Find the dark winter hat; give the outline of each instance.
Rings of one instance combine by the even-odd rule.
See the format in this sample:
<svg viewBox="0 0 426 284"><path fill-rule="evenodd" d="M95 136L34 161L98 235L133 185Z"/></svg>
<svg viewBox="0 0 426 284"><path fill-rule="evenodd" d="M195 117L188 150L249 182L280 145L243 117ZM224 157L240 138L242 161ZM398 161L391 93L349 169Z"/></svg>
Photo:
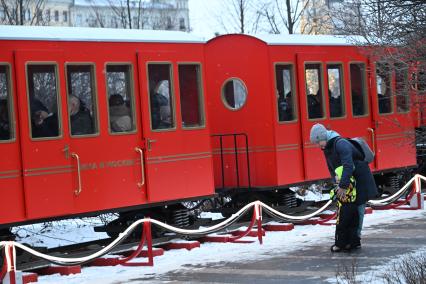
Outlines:
<svg viewBox="0 0 426 284"><path fill-rule="evenodd" d="M327 130L322 124L316 123L318 124L313 125L310 132L310 141L315 144L320 142L321 141L326 141L327 139Z"/></svg>

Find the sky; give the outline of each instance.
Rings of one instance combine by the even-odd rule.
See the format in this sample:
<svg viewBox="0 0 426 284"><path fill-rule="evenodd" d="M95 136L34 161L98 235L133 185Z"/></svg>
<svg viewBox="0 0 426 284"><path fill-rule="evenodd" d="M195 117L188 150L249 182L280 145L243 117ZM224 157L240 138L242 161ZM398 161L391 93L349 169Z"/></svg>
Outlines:
<svg viewBox="0 0 426 284"><path fill-rule="evenodd" d="M189 0L190 25L193 30L194 34L203 36L207 38L213 37L216 32L222 30L217 20L217 15L220 5L221 0Z"/></svg>

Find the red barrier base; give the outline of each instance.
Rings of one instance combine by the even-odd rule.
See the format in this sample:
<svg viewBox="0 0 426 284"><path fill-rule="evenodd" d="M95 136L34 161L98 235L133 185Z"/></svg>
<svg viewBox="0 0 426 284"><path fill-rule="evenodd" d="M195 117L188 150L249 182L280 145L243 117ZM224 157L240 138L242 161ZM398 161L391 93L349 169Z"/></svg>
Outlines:
<svg viewBox="0 0 426 284"><path fill-rule="evenodd" d="M230 242L231 240L230 236L206 236L202 238L201 237L200 242L208 242L223 243Z"/></svg>
<svg viewBox="0 0 426 284"><path fill-rule="evenodd" d="M290 223L286 223L284 224L267 224L264 226L262 227L267 231L290 231L294 229L294 224Z"/></svg>
<svg viewBox="0 0 426 284"><path fill-rule="evenodd" d="M162 256L164 254L164 250L161 248L153 248L152 251L153 257L160 256ZM136 257L148 257L148 250L142 250L140 254Z"/></svg>
<svg viewBox="0 0 426 284"><path fill-rule="evenodd" d="M335 213L334 212L332 213L324 213L317 216L322 219L327 219L332 217Z"/></svg>
<svg viewBox="0 0 426 284"><path fill-rule="evenodd" d="M233 243L252 243L255 241L247 240L235 240L233 237L229 236L207 236L200 239L200 241L204 243L204 242L221 243L228 243L226 242Z"/></svg>
<svg viewBox="0 0 426 284"><path fill-rule="evenodd" d="M373 213L373 209L370 207L366 207L365 210L365 214L372 214Z"/></svg>
<svg viewBox="0 0 426 284"><path fill-rule="evenodd" d="M189 242L169 243L162 246L162 248L163 248L167 250L178 249L183 249L192 250L192 249L200 247L200 242L196 241L193 241Z"/></svg>
<svg viewBox="0 0 426 284"><path fill-rule="evenodd" d="M50 275L55 274L66 275L77 274L81 273L81 266L68 266L70 267L62 266L49 266L51 267L44 268L37 270L36 269L37 274L42 275Z"/></svg>
<svg viewBox="0 0 426 284"><path fill-rule="evenodd" d="M38 282L38 274L34 273L25 273L22 277L23 284L32 283Z"/></svg>
<svg viewBox="0 0 426 284"><path fill-rule="evenodd" d="M258 237L258 233L257 229L255 230L253 230L249 232L246 236L249 237ZM242 235L245 231L241 230L236 230L238 231L234 231L230 233L234 236L238 236ZM265 230L262 230L262 235L265 236Z"/></svg>
<svg viewBox="0 0 426 284"><path fill-rule="evenodd" d="M164 249L162 248L153 248L152 251L153 257L160 256L162 256L164 253ZM141 251L136 257L148 257L148 250L145 249ZM134 253L134 251L126 251L128 252L123 252L122 255L127 257Z"/></svg>
<svg viewBox="0 0 426 284"><path fill-rule="evenodd" d="M119 259L117 258L98 258L87 264L89 266L115 266L119 264Z"/></svg>
<svg viewBox="0 0 426 284"><path fill-rule="evenodd" d="M321 221L317 218L313 218L315 219L309 219L299 223L296 224L300 225L315 225L319 224L319 221Z"/></svg>

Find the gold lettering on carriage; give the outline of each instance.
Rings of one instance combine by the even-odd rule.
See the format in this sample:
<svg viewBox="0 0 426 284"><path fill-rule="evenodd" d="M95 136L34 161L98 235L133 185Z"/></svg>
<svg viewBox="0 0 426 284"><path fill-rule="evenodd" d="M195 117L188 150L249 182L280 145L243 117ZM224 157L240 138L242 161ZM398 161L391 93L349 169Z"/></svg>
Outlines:
<svg viewBox="0 0 426 284"><path fill-rule="evenodd" d="M115 168L131 166L135 165L136 160L114 160L112 161L102 161L98 163L97 162L85 163L81 164L81 170L94 170L108 168Z"/></svg>

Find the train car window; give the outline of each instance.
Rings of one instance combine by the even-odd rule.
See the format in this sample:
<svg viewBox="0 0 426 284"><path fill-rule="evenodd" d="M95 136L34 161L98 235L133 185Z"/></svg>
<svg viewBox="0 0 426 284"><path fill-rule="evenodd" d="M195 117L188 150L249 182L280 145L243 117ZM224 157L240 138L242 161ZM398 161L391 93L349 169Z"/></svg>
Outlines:
<svg viewBox="0 0 426 284"><path fill-rule="evenodd" d="M182 125L184 128L191 127L198 127L204 125L204 120L202 104L201 79L200 66L195 64L181 64L178 69L179 73L180 100L181 104Z"/></svg>
<svg viewBox="0 0 426 284"><path fill-rule="evenodd" d="M226 107L232 110L238 110L242 108L245 104L247 99L247 89L244 83L239 79L237 78L227 79L222 88L222 98L224 103Z"/></svg>
<svg viewBox="0 0 426 284"><path fill-rule="evenodd" d="M31 123L31 132L32 138L37 138L58 137L60 134L60 124L58 108L59 101L58 100L57 69L56 65L48 64L31 64L27 66L27 76Z"/></svg>
<svg viewBox="0 0 426 284"><path fill-rule="evenodd" d="M321 64L305 64L305 74L306 90L308 110L308 119L324 118L324 108L322 91L321 70Z"/></svg>
<svg viewBox="0 0 426 284"><path fill-rule="evenodd" d="M110 133L123 133L134 132L136 128L135 120L133 88L131 83L132 73L131 65L107 65L106 69L107 71L107 92L108 98L109 120Z"/></svg>
<svg viewBox="0 0 426 284"><path fill-rule="evenodd" d="M295 94L293 86L293 65L276 65L275 69L277 100L278 114L278 118L280 122L285 121L292 121L296 119L295 113L295 109L294 100Z"/></svg>
<svg viewBox="0 0 426 284"><path fill-rule="evenodd" d="M414 81L415 81L416 85L416 87L415 88L419 91L423 92L426 91L426 72L419 70ZM426 69L426 67L424 66L419 66L419 69Z"/></svg>
<svg viewBox="0 0 426 284"><path fill-rule="evenodd" d="M14 127L12 112L12 103L10 85L10 76L9 78L10 72L9 67L5 65L0 65L0 141L6 141L14 139Z"/></svg>
<svg viewBox="0 0 426 284"><path fill-rule="evenodd" d="M390 66L386 63L380 63L380 62L376 64L376 75L377 91L379 111L380 114L392 113L391 80Z"/></svg>
<svg viewBox="0 0 426 284"><path fill-rule="evenodd" d="M98 132L97 121L97 114L94 75L94 67L91 65L66 65L68 101L68 108L70 131L72 136L90 135Z"/></svg>
<svg viewBox="0 0 426 284"><path fill-rule="evenodd" d="M394 65L395 69L396 97L396 102L397 112L401 113L410 111L409 110L409 93L408 70L408 65L406 64L402 64L398 63Z"/></svg>
<svg viewBox="0 0 426 284"><path fill-rule="evenodd" d="M365 63L350 63L350 78L351 90L352 108L353 116L362 116L367 114L367 108L366 91L365 87L366 83Z"/></svg>
<svg viewBox="0 0 426 284"><path fill-rule="evenodd" d="M171 64L148 64L148 74L150 98L151 126L153 130L170 129L175 127L174 116L173 100L171 76Z"/></svg>
<svg viewBox="0 0 426 284"><path fill-rule="evenodd" d="M343 91L343 85L342 66L337 64L332 64L328 65L327 64L328 85L329 104L330 114L330 118L337 118L345 116L345 101Z"/></svg>

